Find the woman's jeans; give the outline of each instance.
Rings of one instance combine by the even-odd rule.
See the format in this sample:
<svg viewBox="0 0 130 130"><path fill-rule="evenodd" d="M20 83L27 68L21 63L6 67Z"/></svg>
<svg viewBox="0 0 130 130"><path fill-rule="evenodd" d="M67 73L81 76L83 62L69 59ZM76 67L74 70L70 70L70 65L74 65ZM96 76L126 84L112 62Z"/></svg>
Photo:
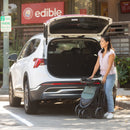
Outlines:
<svg viewBox="0 0 130 130"><path fill-rule="evenodd" d="M105 94L106 94L108 108L108 112L114 112L114 106L113 93L113 89L115 81L115 77L116 79L115 74L111 74L113 75L108 75L106 79L106 81L104 85Z"/></svg>

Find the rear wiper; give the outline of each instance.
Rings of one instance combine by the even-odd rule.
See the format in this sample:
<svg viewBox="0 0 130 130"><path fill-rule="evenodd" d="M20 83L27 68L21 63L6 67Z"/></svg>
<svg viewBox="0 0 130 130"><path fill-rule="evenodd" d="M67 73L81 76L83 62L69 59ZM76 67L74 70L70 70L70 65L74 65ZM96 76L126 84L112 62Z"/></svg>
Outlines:
<svg viewBox="0 0 130 130"><path fill-rule="evenodd" d="M68 36L62 35L63 38L70 38Z"/></svg>
<svg viewBox="0 0 130 130"><path fill-rule="evenodd" d="M80 36L77 37L79 38L84 38L84 35Z"/></svg>
<svg viewBox="0 0 130 130"><path fill-rule="evenodd" d="M69 36L62 35L63 38L69 38ZM78 36L78 38L84 38L84 35L80 35L82 36Z"/></svg>

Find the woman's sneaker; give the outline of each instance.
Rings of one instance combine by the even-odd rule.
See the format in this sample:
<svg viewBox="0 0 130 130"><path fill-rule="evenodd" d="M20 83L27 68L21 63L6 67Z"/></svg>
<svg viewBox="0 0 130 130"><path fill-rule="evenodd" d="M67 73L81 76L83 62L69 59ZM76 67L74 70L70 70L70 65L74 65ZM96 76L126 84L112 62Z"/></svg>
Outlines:
<svg viewBox="0 0 130 130"><path fill-rule="evenodd" d="M112 113L108 113L106 117L108 119L112 119L114 116L114 114Z"/></svg>
<svg viewBox="0 0 130 130"><path fill-rule="evenodd" d="M104 115L105 119L109 113L107 111Z"/></svg>

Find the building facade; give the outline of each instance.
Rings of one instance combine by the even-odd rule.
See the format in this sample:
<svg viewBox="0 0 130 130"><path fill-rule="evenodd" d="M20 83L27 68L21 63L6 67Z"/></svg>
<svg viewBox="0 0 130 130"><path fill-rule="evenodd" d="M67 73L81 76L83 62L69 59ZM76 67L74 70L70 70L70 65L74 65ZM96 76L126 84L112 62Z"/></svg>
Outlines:
<svg viewBox="0 0 130 130"><path fill-rule="evenodd" d="M53 2L64 2L64 14L82 14L95 15L99 15L111 17L115 22L122 21L130 21L130 0L9 0L9 14L10 16L11 14L13 23L12 21L13 26L21 26L22 24L21 19L22 9L22 4L40 3ZM3 0L0 0L0 10L2 16L3 14Z"/></svg>

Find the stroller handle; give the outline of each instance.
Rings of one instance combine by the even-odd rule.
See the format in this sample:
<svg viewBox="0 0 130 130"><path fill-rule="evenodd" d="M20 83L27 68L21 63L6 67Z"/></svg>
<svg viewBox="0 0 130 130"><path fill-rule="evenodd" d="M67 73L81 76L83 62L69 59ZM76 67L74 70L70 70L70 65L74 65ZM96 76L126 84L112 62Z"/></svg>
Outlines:
<svg viewBox="0 0 130 130"><path fill-rule="evenodd" d="M83 83L88 84L86 85L90 85L97 84L97 85L102 84L100 80L94 80L87 78L81 78L80 82Z"/></svg>

